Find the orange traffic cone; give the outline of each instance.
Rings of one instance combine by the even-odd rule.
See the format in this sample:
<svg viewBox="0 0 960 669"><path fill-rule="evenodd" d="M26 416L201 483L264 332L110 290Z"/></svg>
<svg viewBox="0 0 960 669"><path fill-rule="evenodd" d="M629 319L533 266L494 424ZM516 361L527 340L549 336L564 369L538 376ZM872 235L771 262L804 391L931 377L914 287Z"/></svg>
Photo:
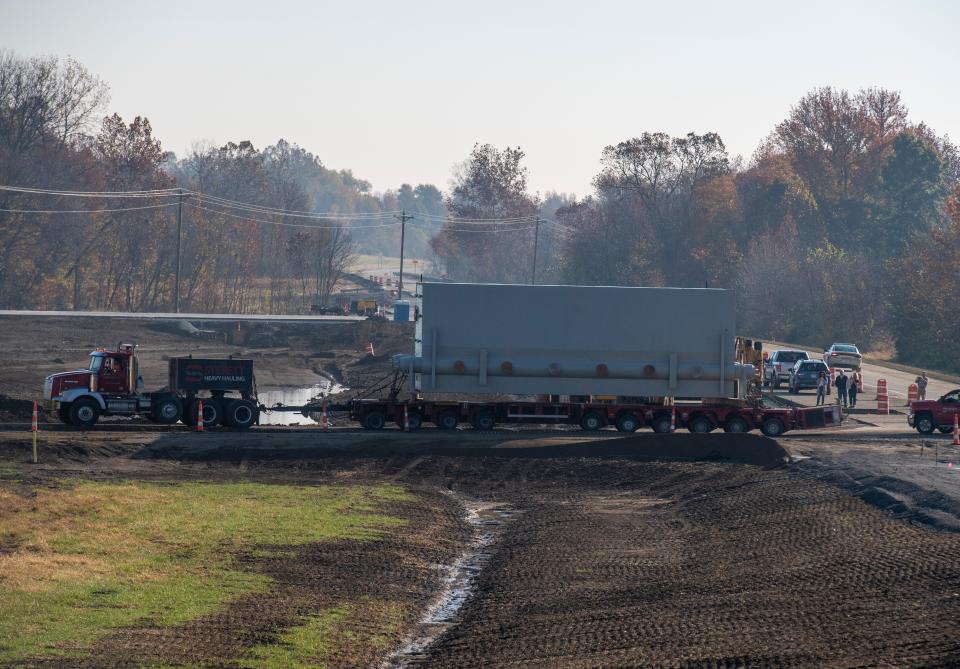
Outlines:
<svg viewBox="0 0 960 669"><path fill-rule="evenodd" d="M953 439L953 446L960 446L960 428L958 428L958 414L955 413L954 416Z"/></svg>
<svg viewBox="0 0 960 669"><path fill-rule="evenodd" d="M203 405L202 400L198 400L198 406L197 429L198 432L203 432Z"/></svg>

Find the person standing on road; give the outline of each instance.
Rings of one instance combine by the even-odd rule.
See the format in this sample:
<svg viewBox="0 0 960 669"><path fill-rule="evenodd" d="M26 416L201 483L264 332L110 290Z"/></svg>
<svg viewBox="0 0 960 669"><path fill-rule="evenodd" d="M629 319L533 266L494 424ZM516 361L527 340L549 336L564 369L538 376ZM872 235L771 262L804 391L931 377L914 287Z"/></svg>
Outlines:
<svg viewBox="0 0 960 669"><path fill-rule="evenodd" d="M856 404L858 390L857 377L856 379L857 373L855 372L850 379L848 390L849 404L850 409L854 408Z"/></svg>
<svg viewBox="0 0 960 669"><path fill-rule="evenodd" d="M862 392L863 388L863 382L862 375L859 369L855 369L852 374L850 378L850 383L856 387L856 393Z"/></svg>
<svg viewBox="0 0 960 669"><path fill-rule="evenodd" d="M825 372L821 371L818 376L817 389L817 394L816 407L825 404L826 393L829 386L829 381Z"/></svg>
<svg viewBox="0 0 960 669"><path fill-rule="evenodd" d="M921 375L916 378L916 383L918 391L918 400L925 400L926 390L928 382L927 374L924 370Z"/></svg>
<svg viewBox="0 0 960 669"><path fill-rule="evenodd" d="M847 392L848 378L844 373L842 369L839 369L834 384L836 386L838 393L838 402L842 402L843 406L847 407L848 397Z"/></svg>

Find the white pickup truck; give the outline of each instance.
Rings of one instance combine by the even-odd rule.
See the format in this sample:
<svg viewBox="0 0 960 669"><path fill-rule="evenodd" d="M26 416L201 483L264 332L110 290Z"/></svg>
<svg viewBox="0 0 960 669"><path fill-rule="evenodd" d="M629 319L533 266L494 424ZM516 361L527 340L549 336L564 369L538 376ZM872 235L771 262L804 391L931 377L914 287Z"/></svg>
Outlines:
<svg viewBox="0 0 960 669"><path fill-rule="evenodd" d="M791 371L798 360L808 360L809 356L805 351L795 350L774 350L764 364L764 381L765 385L777 388L784 382L789 382Z"/></svg>

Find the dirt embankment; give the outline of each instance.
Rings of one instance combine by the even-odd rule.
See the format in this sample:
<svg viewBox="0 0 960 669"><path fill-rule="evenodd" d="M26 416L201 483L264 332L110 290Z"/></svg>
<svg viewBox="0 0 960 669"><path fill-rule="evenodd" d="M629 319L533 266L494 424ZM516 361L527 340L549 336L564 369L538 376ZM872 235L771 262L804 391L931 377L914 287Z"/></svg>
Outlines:
<svg viewBox="0 0 960 669"><path fill-rule="evenodd" d="M150 628L123 630L103 641L99 651L127 667L148 656L170 663L189 662L228 667L221 659L273 638L298 615L345 596L374 597L381 591L426 608L432 583L419 569L424 562L450 560L464 544L462 518L446 504L456 496L509 507L512 511L455 623L411 667L727 667L954 666L960 663L960 535L905 522L783 460L784 451L772 441L752 435L673 435L673 442L637 437L576 439L553 436L429 434L412 435L315 434L245 435L234 444L235 435L170 435L144 447L138 457L90 458L89 462L50 462L43 476L142 476L154 479L235 478L296 483L389 482L404 484L425 502L410 517L414 532L366 547L317 547L278 561L251 559L250 568L268 570L280 583L276 596L241 602L216 616L169 631ZM360 651L331 660L330 667L375 666L375 658Z"/></svg>

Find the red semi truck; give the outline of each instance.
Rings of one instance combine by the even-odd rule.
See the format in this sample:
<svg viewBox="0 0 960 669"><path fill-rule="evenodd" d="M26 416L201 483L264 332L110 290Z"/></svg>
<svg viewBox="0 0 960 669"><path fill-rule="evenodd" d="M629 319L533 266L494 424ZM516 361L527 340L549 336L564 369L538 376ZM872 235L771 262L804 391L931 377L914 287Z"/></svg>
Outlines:
<svg viewBox="0 0 960 669"><path fill-rule="evenodd" d="M135 345L120 344L115 351L100 349L91 352L88 366L84 369L54 374L46 377L44 385L44 399L50 409L56 410L61 421L66 424L87 427L95 425L101 416L120 415L142 415L156 423L171 424L181 421L189 425L196 425L201 400L204 426L224 425L245 430L258 422L259 408L256 398L252 359L196 359L188 356L169 359L169 376L167 388L145 393L139 371L139 362Z"/></svg>

